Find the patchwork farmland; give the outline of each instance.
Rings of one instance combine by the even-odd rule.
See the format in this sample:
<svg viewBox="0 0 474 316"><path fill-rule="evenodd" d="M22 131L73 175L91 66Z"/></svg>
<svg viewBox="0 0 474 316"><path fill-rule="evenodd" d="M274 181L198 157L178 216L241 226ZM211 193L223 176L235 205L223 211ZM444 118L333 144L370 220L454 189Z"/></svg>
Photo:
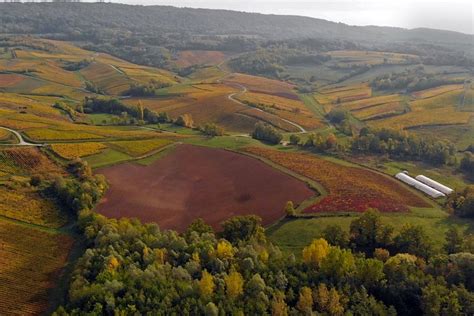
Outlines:
<svg viewBox="0 0 474 316"><path fill-rule="evenodd" d="M2 286L0 288L0 315L36 315L45 313L52 308L51 295L60 280L74 241L71 236L58 230L67 223L67 217L58 207L54 199L45 198L40 189L29 184L31 177L46 178L52 178L64 175L64 171L37 148L6 148L0 147L0 278Z"/></svg>
<svg viewBox="0 0 474 316"><path fill-rule="evenodd" d="M34 315L51 313L64 299L63 282L71 286L66 301L73 299L78 306L97 297L104 300L93 313L137 313L141 306L127 303L126 312L116 312L127 299L120 296L130 272L160 274L146 279L153 286L166 284L155 281L169 273L183 282L168 292L186 294L213 314L212 299L229 296L229 285L216 280L220 274L227 275L231 266L246 279L236 302L256 283L260 289L257 302L271 302L273 307L299 302L302 292L279 276L270 281L264 271L259 278L249 279L240 262L252 267L252 275L275 264L294 262L299 267L302 250L316 238L328 238L328 251L339 251L342 256L356 250L350 224L369 209L377 209L380 223L393 225L395 235L412 225L419 225L436 244L436 253L444 253L445 235L453 227L468 235L474 227L470 221L455 215L455 208L468 198L472 178L468 175L474 138L472 74L463 66L427 65L418 54L337 48L345 43L330 43L314 52L311 41L282 48L276 43L240 52L206 45L220 37L192 38L196 43L181 42L179 47L162 47L148 52L148 43L159 39L148 37L132 48L133 56L125 60L107 53L111 47L105 46L96 52L75 46L81 44L23 36L7 36L1 39L0 66L0 126L19 132L19 136L0 127L0 281L0 314ZM457 190L452 195L433 200L392 177L402 171L427 175ZM250 242L223 235L223 222L234 216L258 215L263 226L251 224L252 218L238 218L234 224L244 224L242 231L257 229ZM385 277L387 260L412 249L396 249L394 234L387 243L374 246L390 251L386 262L376 256L372 248L353 258L358 262L377 262ZM376 77L394 73L411 74L414 69L424 74L415 81L396 87L396 79L379 79L390 88L380 89L373 84ZM211 293L203 295L204 274L195 267L214 273ZM326 237L336 225L340 226L341 243ZM285 295L267 292L274 282L280 283ZM114 245L116 236L131 238L133 246L121 242ZM152 311L169 298L141 302L153 305ZM96 252L84 251L83 247L96 249L105 243L110 247ZM75 263L91 275L70 271ZM341 302L356 296L341 290ZM150 239L135 243L137 235L145 235ZM175 261L184 261L183 269L172 267ZM189 253L169 248L189 246ZM237 39L246 43L254 40L252 36ZM220 234L206 236L210 230L209 225ZM265 241L269 241L282 248L283 253ZM150 289L143 283L143 296ZM235 62L244 55L243 64ZM323 273L320 266L312 272ZM298 307L289 314L302 312ZM131 262L138 264L129 270Z"/></svg>

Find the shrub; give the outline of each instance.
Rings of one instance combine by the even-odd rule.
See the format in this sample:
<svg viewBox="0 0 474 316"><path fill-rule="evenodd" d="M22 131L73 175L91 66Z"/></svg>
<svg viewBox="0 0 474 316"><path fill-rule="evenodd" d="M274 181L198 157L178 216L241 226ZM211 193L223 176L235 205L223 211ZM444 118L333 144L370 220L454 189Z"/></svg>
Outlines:
<svg viewBox="0 0 474 316"><path fill-rule="evenodd" d="M213 137L218 136L223 136L225 132L224 128L221 127L213 123L206 123L204 127L201 128L201 132L206 135L209 136Z"/></svg>
<svg viewBox="0 0 474 316"><path fill-rule="evenodd" d="M255 139L256 139L268 142L272 144L279 144L283 137L281 133L276 129L270 125L262 122L260 122L255 125L255 129L251 136Z"/></svg>
<svg viewBox="0 0 474 316"><path fill-rule="evenodd" d="M194 123L192 118L190 114L185 114L180 116L176 119L175 124L180 126L192 128Z"/></svg>

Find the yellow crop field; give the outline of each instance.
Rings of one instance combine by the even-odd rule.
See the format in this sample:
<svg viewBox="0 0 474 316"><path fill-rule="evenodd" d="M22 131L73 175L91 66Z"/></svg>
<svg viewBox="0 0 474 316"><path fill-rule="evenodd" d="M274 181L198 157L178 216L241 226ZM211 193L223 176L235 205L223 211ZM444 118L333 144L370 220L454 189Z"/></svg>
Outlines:
<svg viewBox="0 0 474 316"><path fill-rule="evenodd" d="M90 96L91 94L79 89L68 86L61 85L53 83L49 83L43 85L40 87L30 90L36 94L49 96L53 95L60 96L66 96L71 99L78 101L82 101L85 96Z"/></svg>
<svg viewBox="0 0 474 316"><path fill-rule="evenodd" d="M466 114L466 112L458 112L453 106L446 106L448 107L433 109L428 111L420 109L416 109L411 112L401 115L392 117L382 120L378 120L369 124L379 128L386 128L388 127L396 129L400 129L410 127L415 127L427 125L441 125L464 124L468 124L470 120L474 115L472 114Z"/></svg>
<svg viewBox="0 0 474 316"><path fill-rule="evenodd" d="M57 154L63 158L68 159L73 159L87 156L98 153L104 149L108 147L102 143L96 142L85 142L83 143L75 143L53 144L51 146L52 150Z"/></svg>
<svg viewBox="0 0 474 316"><path fill-rule="evenodd" d="M421 99L417 99L410 102L410 106L415 110L416 109L421 110L441 108L450 107L455 107L459 102L461 97L464 92L463 90L454 90L452 91L446 92L433 97Z"/></svg>
<svg viewBox="0 0 474 316"><path fill-rule="evenodd" d="M172 141L167 139L149 139L147 140L123 141L111 142L110 144L115 147L119 150L133 156L141 156L151 152L159 149L172 143Z"/></svg>
<svg viewBox="0 0 474 316"><path fill-rule="evenodd" d="M329 112L334 105L349 102L353 102L370 98L372 95L372 89L366 84L357 84L353 85L339 87L325 88L318 91L314 96L317 102L324 106L325 111Z"/></svg>
<svg viewBox="0 0 474 316"><path fill-rule="evenodd" d="M366 108L385 104L390 103L398 102L402 101L400 95L396 94L391 94L393 95L374 96L374 97L358 100L353 101L345 102L340 106L350 111L362 109Z"/></svg>
<svg viewBox="0 0 474 316"><path fill-rule="evenodd" d="M11 113L22 111L23 112L35 114L40 116L53 117L60 120L62 116L58 110L54 108L52 108L52 104L58 101L62 101L62 98L48 97L43 97L46 99L41 99L41 96L22 96L17 94L9 93L0 93L0 107L7 108L15 111ZM24 117L24 114L20 115Z"/></svg>
<svg viewBox="0 0 474 316"><path fill-rule="evenodd" d="M29 189L22 189L20 188L10 189L0 186L0 215L13 219L52 228L57 228L62 226L66 223L66 219L57 208L54 202L44 199L37 193Z"/></svg>
<svg viewBox="0 0 474 316"><path fill-rule="evenodd" d="M456 84L454 85L445 85L437 87L419 91L413 93L413 96L419 99L428 98L434 97L448 92L462 90L465 88L462 84Z"/></svg>
<svg viewBox="0 0 474 316"><path fill-rule="evenodd" d="M13 111L8 109L2 108L2 103L0 103L0 115L3 116L10 115L16 113Z"/></svg>
<svg viewBox="0 0 474 316"><path fill-rule="evenodd" d="M94 62L87 67L79 71L84 77L87 80L92 82L102 89L109 93L120 94L128 89L128 88L134 81L130 79L123 73L117 68L112 67L111 65L97 62Z"/></svg>
<svg viewBox="0 0 474 316"><path fill-rule="evenodd" d="M411 111L402 115L381 120L371 123L378 127L386 127L399 128L416 127L426 125L440 125L463 124L467 124L474 115L473 113L458 111L458 106L463 90L453 90L433 97L422 99L418 99L410 102Z"/></svg>
<svg viewBox="0 0 474 316"><path fill-rule="evenodd" d="M116 128L110 127L88 126L82 128L81 131L93 133L102 137L123 138L127 139L146 138L151 138L157 136L157 132L141 129L132 129L128 128L127 130Z"/></svg>
<svg viewBox="0 0 474 316"><path fill-rule="evenodd" d="M187 114L191 115L196 125L202 125L209 122L214 122L228 129L233 129L245 131L251 131L256 121L245 116L240 115L239 112L247 110L247 106L236 103L228 98L230 94L239 92L239 89L223 84L198 84L188 87L179 87L182 92L179 96L168 98L142 99L143 105L158 112L167 112L172 118L176 118L180 115ZM137 99L129 99L123 101L130 105L137 105ZM172 86L169 90L177 91ZM246 129L241 129L243 125Z"/></svg>
<svg viewBox="0 0 474 316"><path fill-rule="evenodd" d="M327 53L333 58L333 60L339 63L344 63L352 65L367 65L390 64L404 64L408 61L415 60L419 60L419 57L417 55L407 54L394 53L390 52L368 51L357 51L344 50L340 51L331 51Z"/></svg>
<svg viewBox="0 0 474 316"><path fill-rule="evenodd" d="M332 96L337 98L338 97L342 98L346 97L350 97L361 94L371 94L371 89L368 84L357 84L345 86L326 88L319 90L319 92L323 94Z"/></svg>
<svg viewBox="0 0 474 316"><path fill-rule="evenodd" d="M34 121L26 121L4 117L0 118L0 125L23 131L31 139L39 141L46 141L50 140L55 141L67 140L98 139L110 137L115 138L124 138L128 139L143 138L150 138L156 136L156 132L140 129L135 129L127 128L126 130L119 127L112 127L92 126L75 124L65 121L58 121L32 116ZM48 124L38 123L39 121L43 121Z"/></svg>
<svg viewBox="0 0 474 316"><path fill-rule="evenodd" d="M200 82L204 83L205 82L210 83L215 82L220 79L226 74L216 66L209 66L207 67L201 67L199 68L188 77L194 82Z"/></svg>
<svg viewBox="0 0 474 316"><path fill-rule="evenodd" d="M0 129L0 140L4 140L9 138L11 135L11 133L3 129Z"/></svg>
<svg viewBox="0 0 474 316"><path fill-rule="evenodd" d="M249 108L238 112L243 115L251 117L268 123L272 125L285 131L292 132L297 132L300 130L297 128L293 125L280 119L277 115L262 111L259 110L254 108Z"/></svg>
<svg viewBox="0 0 474 316"><path fill-rule="evenodd" d="M16 120L4 117L0 117L0 125L17 130L24 130L30 128L38 128L45 127L48 125L40 123Z"/></svg>
<svg viewBox="0 0 474 316"><path fill-rule="evenodd" d="M243 74L237 73L239 74L233 74L225 78L224 82L230 84L240 84L244 86L249 90L255 92L259 92L276 95L290 97L290 98L296 96L294 91L295 85L282 81L255 76Z"/></svg>
<svg viewBox="0 0 474 316"><path fill-rule="evenodd" d="M34 68L36 70L35 75L41 78L61 85L65 85L77 88L81 88L83 85L78 76L72 72L65 70L53 62L42 62Z"/></svg>
<svg viewBox="0 0 474 316"><path fill-rule="evenodd" d="M43 128L39 129L35 128L33 129L28 129L25 133L32 139L40 141L51 140L70 140L93 139L98 139L103 137L98 135L80 131L72 130L68 131L49 129Z"/></svg>
<svg viewBox="0 0 474 316"><path fill-rule="evenodd" d="M9 115L0 117L0 125L8 127L15 129L23 130L31 128L52 127L63 125L73 126L75 125L67 121L65 117L61 116L48 115L40 116L34 114L22 113L17 112ZM31 111L26 110L27 113Z"/></svg>
<svg viewBox="0 0 474 316"><path fill-rule="evenodd" d="M28 74L32 75L31 70L35 70L35 67L38 66L38 61L28 59L24 59L18 58L19 59L7 60L0 60L0 70L6 72L6 71L15 72L20 72L25 71L31 72Z"/></svg>
<svg viewBox="0 0 474 316"><path fill-rule="evenodd" d="M282 110L289 111L298 111L302 112L311 113L305 106L303 102L297 98L292 99L278 96L269 94L250 92L246 92L238 97L239 100L244 101L248 101L257 104L262 104L266 106Z"/></svg>
<svg viewBox="0 0 474 316"><path fill-rule="evenodd" d="M32 59L28 52L23 55L21 50L16 50L18 58L11 62L0 64L0 69L3 71L16 71L35 70L30 72L30 75L48 81L59 84L78 88L82 86L82 83L76 75L72 72L67 71L62 68L55 62L44 59Z"/></svg>
<svg viewBox="0 0 474 316"><path fill-rule="evenodd" d="M291 99L274 95L251 92L246 92L238 97L239 100L244 101L248 101L255 104L263 104L269 108L271 112L280 117L294 122L308 129L314 129L322 126L324 124L317 118L316 118L312 112L308 110L302 101L298 99Z"/></svg>
<svg viewBox="0 0 474 316"><path fill-rule="evenodd" d="M24 147L8 147L6 148L0 148L0 171L11 174L30 176L33 175L41 175L49 178L65 173L44 154L38 148Z"/></svg>
<svg viewBox="0 0 474 316"><path fill-rule="evenodd" d="M55 287L61 270L64 266L73 243L73 239L66 235L50 233L23 225L14 224L0 219L0 239L2 243L0 249L0 278L2 282L0 289L0 315L39 315L45 313L48 307L49 290Z"/></svg>
<svg viewBox="0 0 474 316"><path fill-rule="evenodd" d="M151 68L142 66L121 66L120 69L122 71L129 77L132 79L145 84L149 83L152 79L162 83L175 84L177 81L173 74L164 70L156 69Z"/></svg>
<svg viewBox="0 0 474 316"><path fill-rule="evenodd" d="M402 114L405 108L400 102L391 102L383 104L365 108L355 111L353 111L353 115L357 118L361 120L367 120L376 118L380 118L383 116L393 115L398 114Z"/></svg>
<svg viewBox="0 0 474 316"><path fill-rule="evenodd" d="M192 65L209 64L218 64L226 59L226 54L220 51L196 50L187 50L179 52L178 57L176 61L176 65L180 67L188 67Z"/></svg>

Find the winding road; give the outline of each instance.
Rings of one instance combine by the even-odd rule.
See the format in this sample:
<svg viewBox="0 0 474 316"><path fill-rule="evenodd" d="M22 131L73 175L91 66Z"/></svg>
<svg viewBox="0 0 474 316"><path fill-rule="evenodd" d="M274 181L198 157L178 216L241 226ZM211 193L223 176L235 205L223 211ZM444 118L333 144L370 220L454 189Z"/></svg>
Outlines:
<svg viewBox="0 0 474 316"><path fill-rule="evenodd" d="M240 105L242 105L256 110L262 112L268 113L261 109L246 104L235 98L247 92L248 90L245 86L239 83L233 83L230 85L236 86L241 89L241 91L235 92L228 95L227 98L232 101ZM307 131L300 125L292 121L277 116L280 120L285 122L295 127L300 130L299 134L303 133L307 133ZM233 74L225 70L221 67L224 62L221 63L217 65L217 67L226 74L224 76L217 80L218 83L222 83L226 77L231 76L229 75Z"/></svg>
<svg viewBox="0 0 474 316"><path fill-rule="evenodd" d="M3 129L8 131L14 134L15 136L19 141L18 143L14 144L1 144L3 145L7 145L12 146L10 145L25 146L33 146L40 147L45 145L43 144L38 144L32 143L25 141L22 135L18 132L12 129L0 126L0 129Z"/></svg>

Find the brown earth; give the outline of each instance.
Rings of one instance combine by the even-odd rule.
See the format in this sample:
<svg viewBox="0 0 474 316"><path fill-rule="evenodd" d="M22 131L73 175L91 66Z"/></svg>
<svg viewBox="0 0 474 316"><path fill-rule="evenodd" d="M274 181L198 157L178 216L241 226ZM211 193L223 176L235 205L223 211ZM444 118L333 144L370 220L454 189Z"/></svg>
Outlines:
<svg viewBox="0 0 474 316"><path fill-rule="evenodd" d="M264 225L270 224L284 215L283 207L288 200L299 203L315 194L306 184L273 168L258 160L239 154L220 149L214 149L189 145L179 145L173 152L148 166L127 163L102 169L97 172L105 175L110 184L109 190L96 208L99 213L113 218L128 217L136 217L145 222L157 222L161 228L183 231L195 218L202 218L214 228L219 229L219 224L230 217L238 215L253 214L260 216Z"/></svg>
<svg viewBox="0 0 474 316"><path fill-rule="evenodd" d="M10 87L15 85L23 81L24 77L21 76L16 74L0 74L0 87Z"/></svg>

